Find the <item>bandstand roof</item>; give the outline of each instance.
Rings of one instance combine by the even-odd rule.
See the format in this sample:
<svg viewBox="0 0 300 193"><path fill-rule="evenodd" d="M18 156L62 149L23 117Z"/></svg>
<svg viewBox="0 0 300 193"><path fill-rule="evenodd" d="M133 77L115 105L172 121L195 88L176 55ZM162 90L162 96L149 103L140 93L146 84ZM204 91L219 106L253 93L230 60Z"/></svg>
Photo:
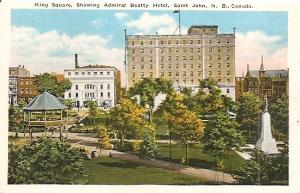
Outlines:
<svg viewBox="0 0 300 193"><path fill-rule="evenodd" d="M57 110L61 110L66 108L57 98L46 91L45 92L35 97L27 106L23 108L23 110L28 111L46 111Z"/></svg>

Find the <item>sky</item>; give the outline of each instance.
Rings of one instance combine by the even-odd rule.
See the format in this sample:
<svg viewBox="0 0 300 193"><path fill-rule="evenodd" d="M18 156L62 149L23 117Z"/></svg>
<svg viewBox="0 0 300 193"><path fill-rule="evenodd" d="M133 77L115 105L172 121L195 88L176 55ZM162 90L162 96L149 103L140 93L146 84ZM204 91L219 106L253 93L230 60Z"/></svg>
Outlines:
<svg viewBox="0 0 300 193"><path fill-rule="evenodd" d="M34 74L46 72L54 72L63 73L63 69L74 68L74 55L76 52L79 56L79 65L97 64L101 64L114 66L124 72L123 62L124 60L124 29L127 29L128 34L174 34L178 24L178 14L174 14L172 10L157 11L123 10L73 10L17 9L13 9L11 20L12 29L11 66L23 65ZM288 12L261 12L253 11L249 12L231 11L181 11L181 18L182 34L187 33L187 29L192 25L219 25L219 33L232 33L234 26L236 29L236 75L239 76L246 73L246 69L247 63L254 70L259 68L261 61L261 55L264 55L264 61L265 69L287 69L288 23Z"/></svg>

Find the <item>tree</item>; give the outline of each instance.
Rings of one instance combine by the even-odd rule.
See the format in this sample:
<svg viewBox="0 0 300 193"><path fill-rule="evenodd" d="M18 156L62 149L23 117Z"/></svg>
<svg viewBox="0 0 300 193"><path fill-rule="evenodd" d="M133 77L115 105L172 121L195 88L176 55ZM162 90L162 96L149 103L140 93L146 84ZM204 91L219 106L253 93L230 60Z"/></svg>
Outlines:
<svg viewBox="0 0 300 193"><path fill-rule="evenodd" d="M87 170L85 166L84 166L82 153L78 150L70 147L72 146L65 142L56 141L49 138L41 138L36 141L33 141L29 144L20 147L14 144L10 144L9 149L8 179L8 184L80 184L86 182Z"/></svg>
<svg viewBox="0 0 300 193"><path fill-rule="evenodd" d="M57 97L59 97L63 98L65 91L71 89L72 84L69 79L65 79L62 81L61 82L57 80L57 79L55 76L48 73L43 73L45 74L37 75L35 81L35 85L37 85L38 91L38 92L43 93L41 92L47 91Z"/></svg>
<svg viewBox="0 0 300 193"><path fill-rule="evenodd" d="M109 122L112 128L116 129L119 135L120 139L120 144L122 148L124 144L124 139L127 135L131 134L131 135L136 137L140 137L143 135L145 127L147 124L144 118L145 112L146 114L146 109L136 104L136 103L129 99L124 98L120 100L119 104L110 110L110 120Z"/></svg>
<svg viewBox="0 0 300 193"><path fill-rule="evenodd" d="M22 127L23 115L23 109L26 105L25 101L23 100L19 100L17 105L11 105L9 108L9 129L16 130L16 138L18 135L18 129L19 131Z"/></svg>
<svg viewBox="0 0 300 193"><path fill-rule="evenodd" d="M154 159L158 157L159 150L158 147L155 143L154 139L153 138L149 133L146 138L144 140L140 145L139 151L140 153L140 157L141 157L148 160L148 167L150 167L150 162L153 158Z"/></svg>
<svg viewBox="0 0 300 193"><path fill-rule="evenodd" d="M256 150L253 154L251 159L244 164L238 171L236 176L233 177L238 180L239 184L259 184L263 185L280 184L288 184L288 155L286 149L279 155L273 155L267 154L261 151Z"/></svg>
<svg viewBox="0 0 300 193"><path fill-rule="evenodd" d="M203 133L204 126L201 120L197 116L194 112L189 111L186 107L184 107L175 110L171 112L166 113L164 117L170 125L170 128L172 128L172 135L175 140L185 145L185 163L188 164L188 146L189 142L194 141L200 140L201 137Z"/></svg>
<svg viewBox="0 0 300 193"><path fill-rule="evenodd" d="M204 151L207 152L211 153L217 156L218 156L218 163L219 165L223 165L223 161L222 160L225 153L233 148L238 148L245 143L242 135L241 133L237 131L237 123L233 120L235 119L230 119L227 114L221 111L216 113L215 112L214 119L210 121L209 122L206 127L204 133L203 141L204 145Z"/></svg>
<svg viewBox="0 0 300 193"><path fill-rule="evenodd" d="M94 101L89 100L91 101L86 101L87 106L89 110L89 116L90 114L93 118L93 123L94 127L96 125L95 120L98 115L99 117L100 111L98 108L97 103L98 102Z"/></svg>
<svg viewBox="0 0 300 193"><path fill-rule="evenodd" d="M289 125L289 116L288 101L288 97L284 96L284 97L279 98L274 102L270 104L269 112L270 112L271 117L272 127L284 134L287 135L288 135Z"/></svg>
<svg viewBox="0 0 300 193"><path fill-rule="evenodd" d="M154 102L156 96L160 93L168 93L171 89L172 91L172 85L170 81L163 79L155 79L145 78L129 90L129 96L133 97L134 96L138 95L140 99L140 104L145 107L149 108L149 124L153 123L152 122L153 109L155 105Z"/></svg>
<svg viewBox="0 0 300 193"><path fill-rule="evenodd" d="M111 147L110 140L108 132L106 128L102 126L100 126L96 128L96 138L98 138L97 143L97 147L99 148L100 152L100 154L99 154L101 157L101 149L109 149Z"/></svg>
<svg viewBox="0 0 300 193"><path fill-rule="evenodd" d="M239 99L239 107L237 111L237 115L236 119L239 125L240 130L248 133L248 139L251 139L252 133L255 132L256 134L258 127L259 123L260 107L260 102L258 97L248 92L242 95Z"/></svg>

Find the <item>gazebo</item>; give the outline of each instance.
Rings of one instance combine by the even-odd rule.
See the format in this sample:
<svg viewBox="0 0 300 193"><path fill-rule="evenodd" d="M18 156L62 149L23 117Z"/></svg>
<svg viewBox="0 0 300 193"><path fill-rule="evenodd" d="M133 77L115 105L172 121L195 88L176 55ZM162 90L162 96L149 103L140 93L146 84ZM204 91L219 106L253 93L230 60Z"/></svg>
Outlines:
<svg viewBox="0 0 300 193"><path fill-rule="evenodd" d="M63 111L67 107L63 105L57 98L46 91L45 92L35 97L27 106L23 108L24 112L24 133L25 131L25 127L29 128L30 137L32 140L32 127L43 127L46 129L49 127L59 127L60 129L60 140L62 140L63 115ZM49 117L50 113L52 115Z"/></svg>

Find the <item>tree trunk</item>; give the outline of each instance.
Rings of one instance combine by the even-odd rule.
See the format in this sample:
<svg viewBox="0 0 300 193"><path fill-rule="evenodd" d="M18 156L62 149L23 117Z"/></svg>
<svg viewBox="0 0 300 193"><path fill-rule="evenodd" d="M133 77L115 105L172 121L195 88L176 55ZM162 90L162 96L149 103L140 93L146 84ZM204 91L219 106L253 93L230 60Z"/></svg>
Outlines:
<svg viewBox="0 0 300 193"><path fill-rule="evenodd" d="M185 154L186 164L188 164L188 143L186 143L185 146L186 147L185 150L186 148Z"/></svg>
<svg viewBox="0 0 300 193"><path fill-rule="evenodd" d="M120 131L120 146L123 147L124 145L124 136L123 131Z"/></svg>
<svg viewBox="0 0 300 193"><path fill-rule="evenodd" d="M169 155L170 161L172 158L172 147L171 140L171 136L169 133Z"/></svg>

